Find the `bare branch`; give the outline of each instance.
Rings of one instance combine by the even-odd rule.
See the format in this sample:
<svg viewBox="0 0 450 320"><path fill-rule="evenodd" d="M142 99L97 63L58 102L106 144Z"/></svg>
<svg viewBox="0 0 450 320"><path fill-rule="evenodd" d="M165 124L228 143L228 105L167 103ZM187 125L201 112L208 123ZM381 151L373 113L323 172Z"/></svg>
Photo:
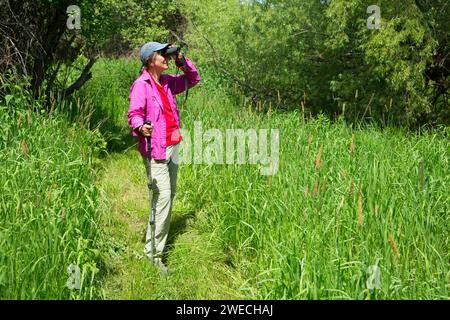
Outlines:
<svg viewBox="0 0 450 320"><path fill-rule="evenodd" d="M74 93L75 91L80 89L84 84L86 82L92 78L92 74L90 71L97 59L97 57L92 57L89 61L83 70L81 74L78 79L63 92L63 96L68 96Z"/></svg>

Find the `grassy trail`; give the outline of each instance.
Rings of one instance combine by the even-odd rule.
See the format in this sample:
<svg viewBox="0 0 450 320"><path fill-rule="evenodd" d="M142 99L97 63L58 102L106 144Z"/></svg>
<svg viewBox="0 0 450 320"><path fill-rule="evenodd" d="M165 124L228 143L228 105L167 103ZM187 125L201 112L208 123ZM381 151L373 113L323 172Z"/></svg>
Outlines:
<svg viewBox="0 0 450 320"><path fill-rule="evenodd" d="M321 116L307 120L302 110L284 111L257 110L242 96L228 95L219 78L202 71L203 81L191 92L188 105L179 103L185 147L180 150L180 164L167 259L171 273L166 279L148 262L143 253L143 237L148 217L148 193L145 169L127 124L128 94L139 65L132 61L102 59L95 67L93 77L75 100L59 105L51 116L34 112L41 105L19 86L5 105L0 105L0 178L0 299L238 299L449 299L450 199L448 193L450 178L448 128L437 131L410 132L397 128L379 128L368 125L353 129L341 120L332 122ZM279 169L274 176L261 174L270 165ZM257 144L259 163L253 161Z"/></svg>
<svg viewBox="0 0 450 320"><path fill-rule="evenodd" d="M301 112L254 112L244 100L239 101L227 95L218 82L206 74L200 84L190 94L188 107L180 107L184 140L193 152L199 150L204 159L212 153L221 161L229 144L225 140L228 130L251 129L261 135L277 130L280 138L278 172L275 176L262 176L260 169L267 167L268 161L255 164L227 164L195 163L195 154L187 152L191 161L180 166L169 241L168 262L171 273L166 279L144 257L142 240L148 217L148 191L144 166L126 124L129 87L135 76L133 67L123 61L103 61L89 85L89 92L99 111L98 119L105 119L102 132L110 137L111 156L103 160L104 168L98 182L108 205L101 226L111 244L107 264L110 269L103 287L105 299L224 299L232 298L293 299L448 299L449 200L448 195L448 143L444 132L410 133L394 128L379 129L369 126L354 130L341 121L333 123L322 117L308 121ZM377 290L369 289L367 283L371 270L377 270L381 277ZM104 75L108 75L110 90L104 90ZM217 137L211 141L205 137L212 134ZM198 142L197 135L206 140Z"/></svg>
<svg viewBox="0 0 450 320"><path fill-rule="evenodd" d="M243 297L238 287L242 282L238 274L225 264L223 255L214 243L206 235L199 232L196 227L205 217L203 212L190 209L189 200L178 193L175 199L168 244L168 265L170 269L169 277L164 277L158 270L151 265L143 253L143 238L149 213L147 183L143 164L137 151L131 150L125 153L112 155L105 162L105 170L100 182L110 203L111 211L103 223L113 244L114 251L110 263L112 269L105 282L105 299L237 299ZM184 179L182 170L179 177L179 184Z"/></svg>

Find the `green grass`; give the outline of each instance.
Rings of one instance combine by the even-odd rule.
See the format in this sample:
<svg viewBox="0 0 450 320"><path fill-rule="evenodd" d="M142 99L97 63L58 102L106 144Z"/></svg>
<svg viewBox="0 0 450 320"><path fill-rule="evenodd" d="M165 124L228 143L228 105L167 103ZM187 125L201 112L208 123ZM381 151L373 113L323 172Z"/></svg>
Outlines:
<svg viewBox="0 0 450 320"><path fill-rule="evenodd" d="M301 112L273 112L269 114L251 111L243 98L234 99L227 94L224 83L199 66L203 81L190 92L188 106L181 110L182 127L193 137L194 121L201 121L203 129L218 128L224 135L227 128L278 129L280 133L280 160L278 172L272 177L260 175L260 165L181 164L179 173L167 260L172 273L164 278L147 261L143 254L142 238L148 217L148 192L144 167L127 126L128 94L132 82L137 75L139 65L136 61L102 59L94 66L93 77L71 103L60 104L49 117L27 111L32 103L19 95L0 108L1 209L0 240L0 298L26 299L30 298L177 299L449 299L449 267L449 154L448 127L439 131L414 133L388 128L383 130L369 126L353 130L342 122L330 123L326 118L305 121ZM68 290L65 286L69 264L78 264L83 270L83 290ZM381 272L381 289L369 290L366 286L369 266L377 265ZM104 138L108 141L109 156L104 154ZM323 149L319 165L315 165L321 145Z"/></svg>
<svg viewBox="0 0 450 320"><path fill-rule="evenodd" d="M105 169L101 179L101 185L108 197L110 210L108 215L104 216L103 224L112 244L112 248L108 262L111 270L104 287L106 299L235 299L244 297L238 288L241 281L224 263L224 255L214 238L215 234L212 229L209 234L199 234L195 227L205 222L206 217L203 211L194 212L189 203L189 198L177 195L171 219L171 230L168 242L168 263L171 274L166 278L155 268L151 266L143 251L143 237L148 219L148 191L144 166L137 151L133 150L125 153L113 155L105 161Z"/></svg>
<svg viewBox="0 0 450 320"><path fill-rule="evenodd" d="M195 202L203 203L210 217L210 225L220 225L222 231L219 235L224 250L232 254L234 262L259 298L280 299L367 299L447 299L449 287L448 263L449 259L449 207L448 186L450 181L448 156L449 142L442 133L425 133L420 136L395 130L380 131L374 128L351 130L342 123L331 124L325 118L303 123L300 113L279 113L268 116L239 110L224 99L203 93L199 87L191 101L191 112L185 112L184 123L189 128L197 112L208 126L218 128L275 128L280 130L280 166L277 174L270 179L259 174L257 166L192 166L183 168L190 182L184 190L191 195ZM381 270L381 290L366 289L367 269L372 265L378 265ZM314 164L320 145L324 145L320 168L316 170ZM422 191L420 165L424 161L424 183ZM349 151L353 135L355 140L354 151ZM358 213L358 197L363 209ZM358 224L358 215L362 217L362 224ZM393 250L397 245L398 254Z"/></svg>
<svg viewBox="0 0 450 320"><path fill-rule="evenodd" d="M225 265L234 279L240 279L239 290L244 297L278 299L448 299L449 281L449 237L448 157L449 145L444 132L409 133L398 129L379 129L368 126L355 131L341 122L333 124L323 118L306 121L300 112L266 114L250 111L247 105L239 105L221 88L215 88L217 81L203 73L203 80L190 94L188 108L181 111L182 126L193 134L194 121L202 121L203 130L218 128L223 133L230 128L272 128L280 130L280 164L278 173L270 178L260 175L258 165L181 165L178 186L176 205L188 206L180 214L191 212L191 229L213 246L210 253L221 267ZM184 259L188 260L200 253L189 254L197 246L192 239L185 256L181 252L185 243L176 243L169 255L169 265ZM133 201L145 202L145 175L139 158L134 165L128 164L131 173L139 167L141 196L126 205L133 217ZM368 268L376 264L381 270L381 290L367 290ZM196 264L187 264L181 272L185 274L196 274ZM324 145L320 165L316 170L314 164L320 145ZM168 298L181 297L167 286L166 293L157 296ZM147 209L140 209L141 229L145 226ZM125 103L117 113L125 114L129 104ZM194 293L186 297L203 297L202 293ZM140 155L124 155L132 161ZM126 121L118 124L126 129ZM212 267L206 264L199 264L207 269ZM421 174L421 160L425 168Z"/></svg>
<svg viewBox="0 0 450 320"><path fill-rule="evenodd" d="M99 188L94 184L96 175L94 169L95 160L104 142L98 132L85 129L81 120L73 123L69 122L59 109L54 109L51 117L40 112L40 103L30 97L26 91L17 86L0 107L0 178L1 191L0 196L0 299L91 299L100 297L102 293L99 284L99 278L102 261L103 242L102 231L99 227L100 205ZM71 264L80 268L81 284L80 290L71 290L65 285L70 276L67 270Z"/></svg>

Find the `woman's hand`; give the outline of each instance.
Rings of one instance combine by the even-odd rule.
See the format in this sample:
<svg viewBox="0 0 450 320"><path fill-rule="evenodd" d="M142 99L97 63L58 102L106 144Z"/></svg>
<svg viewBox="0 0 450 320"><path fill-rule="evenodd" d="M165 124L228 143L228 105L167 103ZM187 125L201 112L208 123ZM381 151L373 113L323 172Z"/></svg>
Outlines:
<svg viewBox="0 0 450 320"><path fill-rule="evenodd" d="M179 55L174 55L173 58L177 67L184 71L183 66L184 66L183 61L183 55L180 51L180 53L177 54Z"/></svg>
<svg viewBox="0 0 450 320"><path fill-rule="evenodd" d="M150 137L152 133L153 125L154 124L147 125L149 124L145 124L139 127L139 131L142 135L146 137Z"/></svg>
<svg viewBox="0 0 450 320"><path fill-rule="evenodd" d="M183 55L180 51L177 56L174 56L175 61L179 63L183 63L182 62Z"/></svg>
<svg viewBox="0 0 450 320"><path fill-rule="evenodd" d="M179 67L183 65L183 54L180 52L176 53L178 54L174 54L169 57L172 58L175 62L178 67ZM168 47L171 48L175 46L171 45Z"/></svg>

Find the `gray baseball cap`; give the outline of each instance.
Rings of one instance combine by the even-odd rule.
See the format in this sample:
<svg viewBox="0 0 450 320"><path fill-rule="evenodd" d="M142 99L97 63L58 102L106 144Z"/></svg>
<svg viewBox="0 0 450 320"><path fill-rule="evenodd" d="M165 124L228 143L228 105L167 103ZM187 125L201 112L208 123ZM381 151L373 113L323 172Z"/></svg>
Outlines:
<svg viewBox="0 0 450 320"><path fill-rule="evenodd" d="M168 43L162 44L158 42L148 42L143 45L140 49L140 58L143 64L145 65L146 61L148 58L153 52L161 50L167 48L170 44Z"/></svg>

